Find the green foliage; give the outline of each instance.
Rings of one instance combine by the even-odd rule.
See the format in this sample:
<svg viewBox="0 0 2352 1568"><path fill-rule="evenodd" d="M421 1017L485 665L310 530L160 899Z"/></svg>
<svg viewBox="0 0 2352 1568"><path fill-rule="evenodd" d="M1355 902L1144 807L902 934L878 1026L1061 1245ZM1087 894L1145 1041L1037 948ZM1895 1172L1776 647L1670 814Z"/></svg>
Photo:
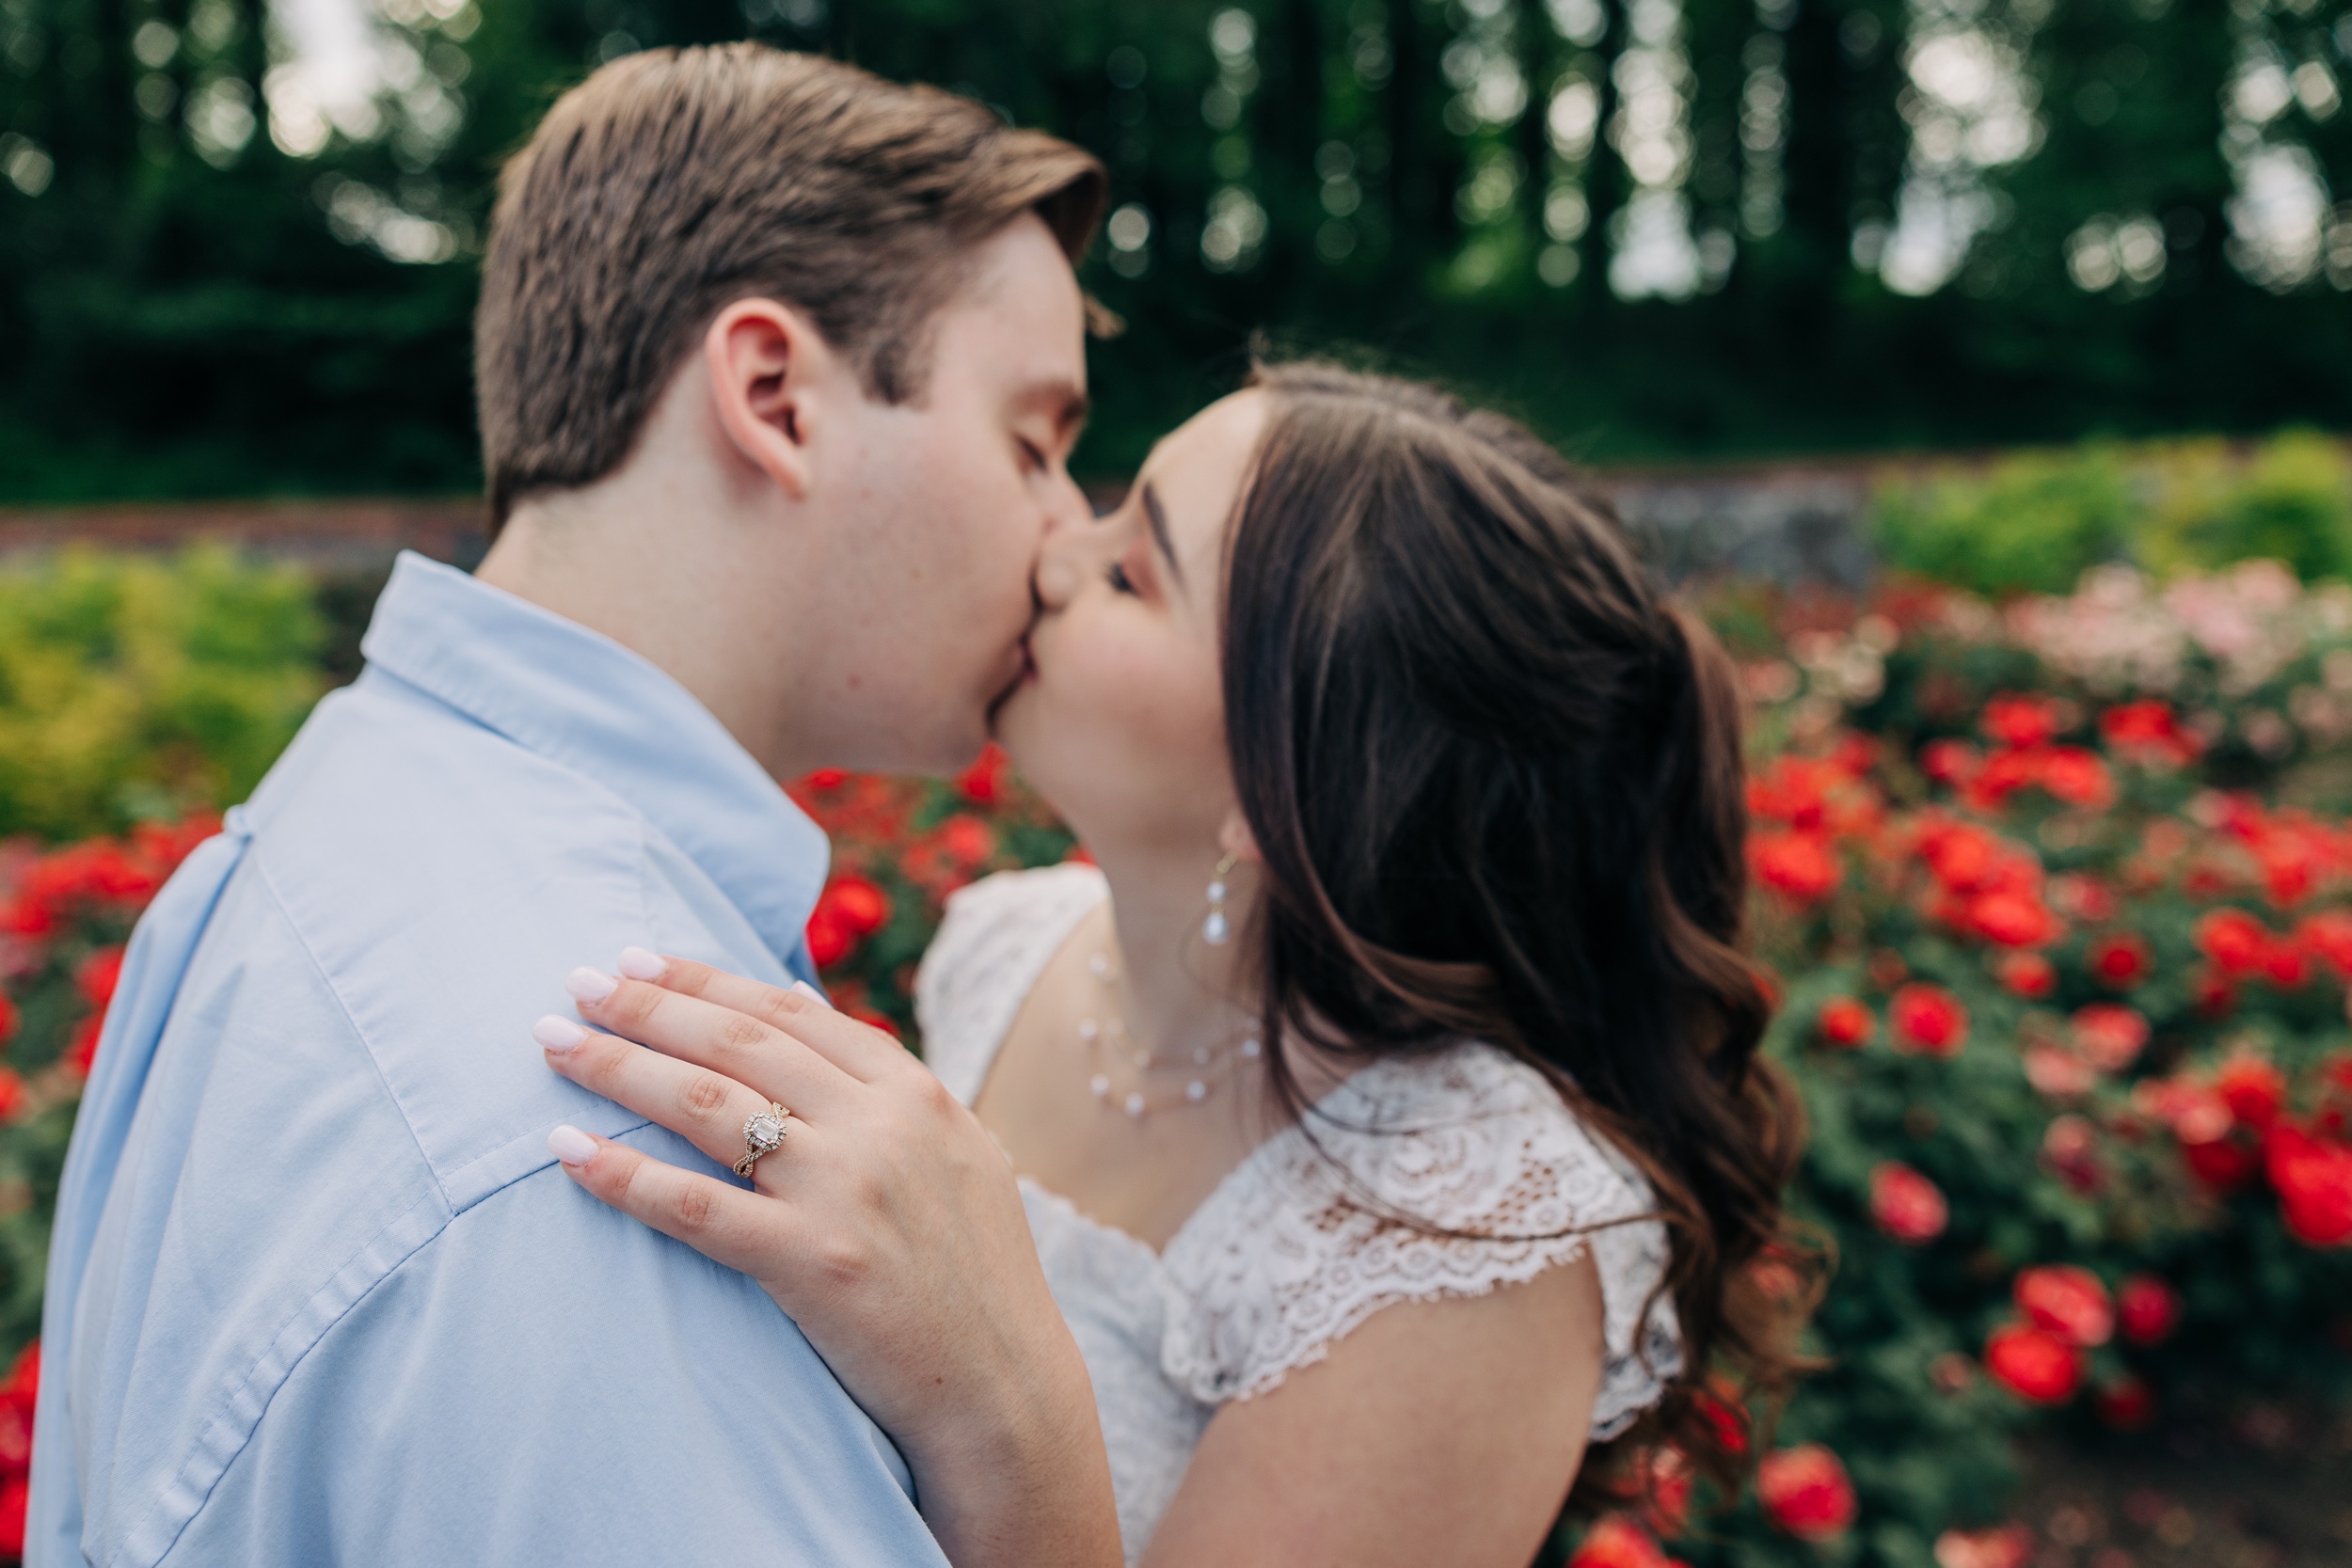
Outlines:
<svg viewBox="0 0 2352 1568"><path fill-rule="evenodd" d="M2247 462L2236 461L2218 442L2195 443L2155 466L2158 498L2139 551L2152 568L2165 575L2209 569L2249 558L2281 560L2306 580L2352 578L2352 459L2338 440L2309 431L2285 434L2264 446Z"/></svg>
<svg viewBox="0 0 2352 1568"><path fill-rule="evenodd" d="M75 551L0 572L0 838L25 832L55 839L117 830L135 820L241 800L272 763L324 688L314 661L322 632L308 578L291 566L257 564L219 548L198 548L171 562Z"/></svg>
<svg viewBox="0 0 2352 1568"><path fill-rule="evenodd" d="M2308 430L2280 435L2242 454L2218 439L2125 447L2108 443L2006 456L1979 470L1950 470L1918 483L1889 483L1873 500L1870 531L1888 565L1989 596L2068 593L2084 571L2105 561L2130 560L2168 578L2258 559L2281 561L2305 580L2352 578L2352 457L2340 440Z"/></svg>
<svg viewBox="0 0 2352 1568"><path fill-rule="evenodd" d="M2002 459L1981 477L1946 477L1918 487L1889 486L1878 497L1874 518L1876 539L1888 563L1928 578L1992 595L2024 591L2064 592L2090 565L2117 555L2125 544L2134 510L2127 475L2114 450L2096 446L2077 451L2032 453Z"/></svg>

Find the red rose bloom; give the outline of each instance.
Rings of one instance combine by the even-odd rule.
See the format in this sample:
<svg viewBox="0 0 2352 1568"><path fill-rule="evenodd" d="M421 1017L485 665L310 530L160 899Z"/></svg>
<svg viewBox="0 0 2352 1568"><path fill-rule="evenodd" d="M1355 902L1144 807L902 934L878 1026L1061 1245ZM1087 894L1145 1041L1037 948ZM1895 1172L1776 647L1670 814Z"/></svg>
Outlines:
<svg viewBox="0 0 2352 1568"><path fill-rule="evenodd" d="M2352 979L2352 910L2338 909L2314 913L2299 923L2293 936L2296 944L2326 963L2340 979Z"/></svg>
<svg viewBox="0 0 2352 1568"><path fill-rule="evenodd" d="M1979 895L1969 901L1966 907L1967 925L1978 934L1997 944L2010 947L2033 947L2054 941L2064 929L2056 915L2036 897L2026 894L1996 892Z"/></svg>
<svg viewBox="0 0 2352 1568"><path fill-rule="evenodd" d="M2266 1174L2280 1198L2282 1222L2296 1239L2311 1246L2336 1246L2352 1243L2352 1146L2313 1136L2284 1122L2275 1128L2267 1145Z"/></svg>
<svg viewBox="0 0 2352 1568"><path fill-rule="evenodd" d="M2058 734L2058 715L2056 705L2046 699L2026 695L2004 694L1986 701L1980 722L1985 733L1994 740L2009 747L2024 749L2042 746Z"/></svg>
<svg viewBox="0 0 2352 1568"><path fill-rule="evenodd" d="M2124 1280L2117 1291L2118 1319L2123 1338L2136 1345L2152 1346L2168 1338L2177 1326L2183 1310L2181 1294L2161 1277L2152 1274L2138 1274Z"/></svg>
<svg viewBox="0 0 2352 1568"><path fill-rule="evenodd" d="M0 1066L0 1122L13 1117L24 1105L25 1098L25 1087L22 1078L14 1069Z"/></svg>
<svg viewBox="0 0 2352 1568"><path fill-rule="evenodd" d="M2193 758L2200 749L2194 737L2181 728L2169 704L2152 699L2110 706L2100 715L2099 727L2106 745L2116 751L2175 765Z"/></svg>
<svg viewBox="0 0 2352 1568"><path fill-rule="evenodd" d="M2074 1047L2086 1060L2106 1072L2120 1072L2134 1063L2148 1041L2152 1028L2144 1016L2130 1006L2108 1003L2093 1003L2076 1010L2069 1023Z"/></svg>
<svg viewBox="0 0 2352 1568"><path fill-rule="evenodd" d="M0 1554L22 1556L29 1501L28 1475L19 1473L0 1481Z"/></svg>
<svg viewBox="0 0 2352 1568"><path fill-rule="evenodd" d="M2097 1154L2097 1135L2091 1124L2082 1116L2069 1114L2054 1118L2044 1133L2042 1148L2042 1162L2073 1189L2083 1194L2096 1190L2102 1179Z"/></svg>
<svg viewBox="0 0 2352 1568"><path fill-rule="evenodd" d="M940 845L954 862L966 868L976 867L996 852L996 835L986 822L968 815L957 815L942 824L937 832Z"/></svg>
<svg viewBox="0 0 2352 1568"><path fill-rule="evenodd" d="M2051 994L2056 987L2058 977L2056 968L2046 957L2034 952L2012 952L2002 955L1994 966L1995 978L2011 993L2029 1000L2039 1000Z"/></svg>
<svg viewBox="0 0 2352 1568"><path fill-rule="evenodd" d="M2125 931L2103 935L2091 941L2085 959L2093 977L2103 984L2117 990L2125 990L2139 984L2152 972L2153 957L2148 942L2137 933Z"/></svg>
<svg viewBox="0 0 2352 1568"><path fill-rule="evenodd" d="M892 907L888 895L869 879L846 871L830 881L819 897L819 904L833 911L854 936L865 937L878 931L889 922Z"/></svg>
<svg viewBox="0 0 2352 1568"><path fill-rule="evenodd" d="M2106 764L2092 752L2075 747L2052 747L2042 757L2042 785L2047 793L2069 805L2098 810L2112 803L2116 794L2114 780Z"/></svg>
<svg viewBox="0 0 2352 1568"><path fill-rule="evenodd" d="M75 974L75 985L84 999L93 1007L103 1009L110 1003L118 985L124 958L124 949L118 945L100 949L89 954L79 966Z"/></svg>
<svg viewBox="0 0 2352 1568"><path fill-rule="evenodd" d="M2272 935L2259 920L2242 910L2227 908L2211 911L2198 920L2193 933L2197 948L2214 963L2223 975L2233 978L2249 977L2264 970L2272 943Z"/></svg>
<svg viewBox="0 0 2352 1568"><path fill-rule="evenodd" d="M1979 752L1973 745L1961 740L1947 738L1929 742L1920 752L1919 760L1921 770L1931 781L1948 786L1962 785L1974 775L1979 765Z"/></svg>
<svg viewBox="0 0 2352 1568"><path fill-rule="evenodd" d="M1626 1515L1613 1513L1598 1519L1568 1561L1568 1568L1668 1568L1671 1561L1645 1529Z"/></svg>
<svg viewBox="0 0 2352 1568"><path fill-rule="evenodd" d="M1932 984L1915 981L1897 990L1888 1006L1894 1047L1906 1053L1942 1056L1955 1055L1965 1043L1969 1023L1966 1009L1949 990Z"/></svg>
<svg viewBox="0 0 2352 1568"><path fill-rule="evenodd" d="M2095 1348L2111 1338L2115 1323L2114 1305L2105 1283L2089 1271L2073 1265L2047 1265L2022 1270L2013 1283L2013 1296L2018 1306L2037 1326L2083 1348Z"/></svg>
<svg viewBox="0 0 2352 1568"><path fill-rule="evenodd" d="M2274 1065L2255 1055L2241 1053L2233 1056L2215 1075L2214 1087L2237 1122L2257 1131L2269 1127L2283 1104L2286 1091L2285 1078Z"/></svg>
<svg viewBox="0 0 2352 1568"><path fill-rule="evenodd" d="M1749 1446L1749 1418L1746 1408L1733 1397L1725 1386L1714 1389L1701 1390L1693 1396L1693 1403L1709 1427L1718 1446L1724 1453L1735 1456L1745 1454Z"/></svg>
<svg viewBox="0 0 2352 1568"><path fill-rule="evenodd" d="M2183 1142L2182 1150L2184 1160L2194 1176L2212 1191L2221 1194L2234 1193L2251 1180L2261 1164L2255 1150L2235 1139L2227 1136L2205 1142Z"/></svg>
<svg viewBox="0 0 2352 1568"><path fill-rule="evenodd" d="M4 1045L15 1036L21 1024L21 1016L14 1003L4 992L0 992L0 1045Z"/></svg>
<svg viewBox="0 0 2352 1568"><path fill-rule="evenodd" d="M2087 1370L2083 1350L2054 1334L2026 1323L2011 1323L1995 1329L1988 1338L1984 1362L1989 1375L2016 1395L2037 1404L2058 1404L2072 1398L2081 1386Z"/></svg>
<svg viewBox="0 0 2352 1568"><path fill-rule="evenodd" d="M1932 1240L1944 1232L1949 1220L1947 1199L1933 1181L1905 1164L1891 1161L1879 1164L1870 1174L1869 1205L1873 1220L1885 1234L1905 1244L1917 1245Z"/></svg>
<svg viewBox="0 0 2352 1568"><path fill-rule="evenodd" d="M979 805L994 805L1003 799L1009 765L1007 756L995 742L990 741L984 747L978 758L955 779L954 786L964 799Z"/></svg>
<svg viewBox="0 0 2352 1568"><path fill-rule="evenodd" d="M1864 1004L1850 996L1836 996L1824 1003L1817 1016L1817 1028L1821 1037L1829 1043L1846 1049L1857 1048L1867 1043L1875 1033L1876 1022L1870 1011Z"/></svg>
<svg viewBox="0 0 2352 1568"><path fill-rule="evenodd" d="M2101 1420L2112 1430L2126 1432L2143 1429L2153 1419L2156 1410L2155 1391L2137 1374L2127 1373L2094 1389L2092 1400L2094 1409Z"/></svg>
<svg viewBox="0 0 2352 1568"><path fill-rule="evenodd" d="M1761 882L1800 902L1810 902L1824 896L1838 886L1843 873L1827 839L1822 834L1802 832L1779 832L1753 834L1748 841L1748 855L1752 869Z"/></svg>
<svg viewBox="0 0 2352 1568"><path fill-rule="evenodd" d="M1968 825L1944 825L1933 828L1919 840L1919 850L1935 878L1947 889L1958 893L1973 890L1982 882L1998 858L1998 844L1986 830Z"/></svg>
<svg viewBox="0 0 2352 1568"><path fill-rule="evenodd" d="M94 1064L95 1054L103 1036L104 1013L93 1012L86 1017L76 1027L60 1060L70 1074L77 1078L86 1078Z"/></svg>
<svg viewBox="0 0 2352 1568"><path fill-rule="evenodd" d="M1829 1449L1816 1443L1773 1451L1762 1458L1757 1474L1757 1493L1767 1518L1775 1528L1798 1539L1812 1543L1829 1542L1846 1533L1858 1513L1855 1495L1842 1462Z"/></svg>

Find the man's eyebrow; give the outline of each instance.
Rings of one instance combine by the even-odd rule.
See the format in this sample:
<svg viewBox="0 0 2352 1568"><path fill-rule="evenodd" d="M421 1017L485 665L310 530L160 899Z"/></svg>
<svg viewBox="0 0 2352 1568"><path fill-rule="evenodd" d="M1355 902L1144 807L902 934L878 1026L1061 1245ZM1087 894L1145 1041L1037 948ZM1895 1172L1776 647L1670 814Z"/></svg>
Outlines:
<svg viewBox="0 0 2352 1568"><path fill-rule="evenodd" d="M1176 558L1165 512L1154 487L1147 481L1141 485L1141 499L1152 535L1171 574L1181 587L1184 583L1184 577Z"/></svg>
<svg viewBox="0 0 2352 1568"><path fill-rule="evenodd" d="M1051 407L1057 431L1072 432L1083 427L1089 417L1091 405L1087 393L1075 383L1060 378L1036 380L1022 387L1012 395L1015 405Z"/></svg>

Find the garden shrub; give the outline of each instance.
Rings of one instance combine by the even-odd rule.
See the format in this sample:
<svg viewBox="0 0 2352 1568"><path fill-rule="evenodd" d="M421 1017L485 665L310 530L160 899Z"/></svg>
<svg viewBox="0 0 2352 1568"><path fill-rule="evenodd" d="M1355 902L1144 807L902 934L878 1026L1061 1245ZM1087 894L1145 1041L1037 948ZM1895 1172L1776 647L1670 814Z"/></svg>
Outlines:
<svg viewBox="0 0 2352 1568"><path fill-rule="evenodd" d="M259 563L218 547L199 547L169 560L72 550L0 572L0 840L23 832L50 840L121 831L136 820L234 801L249 791L293 735L325 687L314 659L322 633L308 577L294 565Z"/></svg>
<svg viewBox="0 0 2352 1568"><path fill-rule="evenodd" d="M2285 433L2262 446L2248 461L2238 461L2220 441L2195 442L2154 452L2150 466L2156 498L2137 549L2146 565L2165 576L2205 570L2253 558L2278 560L2306 581L2352 576L2352 462L2338 440L2312 431Z"/></svg>
<svg viewBox="0 0 2352 1568"><path fill-rule="evenodd" d="M1877 498L1871 525L1876 543L1887 563L1927 578L1990 594L2066 590L2090 566L2123 552L2136 512L2130 474L2112 448L2095 446L2061 451L2026 453L2004 459L1981 475L1945 475L1918 484L1886 486Z"/></svg>
<svg viewBox="0 0 2352 1568"><path fill-rule="evenodd" d="M1980 469L1949 469L1921 481L1888 483L1875 496L1867 527L1885 562L1898 569L1989 596L2068 593L2086 570L2111 560L2136 563L2168 578L2257 559L2277 560L2305 581L2352 577L2352 459L2340 440L2315 432L2284 433L2242 454L2221 439L2122 445L2105 444L2010 455Z"/></svg>

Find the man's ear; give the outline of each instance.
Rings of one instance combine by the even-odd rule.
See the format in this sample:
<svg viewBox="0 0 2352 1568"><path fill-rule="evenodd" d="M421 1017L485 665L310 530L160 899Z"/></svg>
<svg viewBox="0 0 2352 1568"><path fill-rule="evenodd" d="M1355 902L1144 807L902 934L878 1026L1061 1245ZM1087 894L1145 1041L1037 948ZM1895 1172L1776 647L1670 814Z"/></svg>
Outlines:
<svg viewBox="0 0 2352 1568"><path fill-rule="evenodd" d="M825 395L842 366L808 319L791 308L771 299L752 298L735 301L719 312L705 336L704 359L721 428L740 453L796 500L807 497L812 480L810 432L822 416Z"/></svg>

